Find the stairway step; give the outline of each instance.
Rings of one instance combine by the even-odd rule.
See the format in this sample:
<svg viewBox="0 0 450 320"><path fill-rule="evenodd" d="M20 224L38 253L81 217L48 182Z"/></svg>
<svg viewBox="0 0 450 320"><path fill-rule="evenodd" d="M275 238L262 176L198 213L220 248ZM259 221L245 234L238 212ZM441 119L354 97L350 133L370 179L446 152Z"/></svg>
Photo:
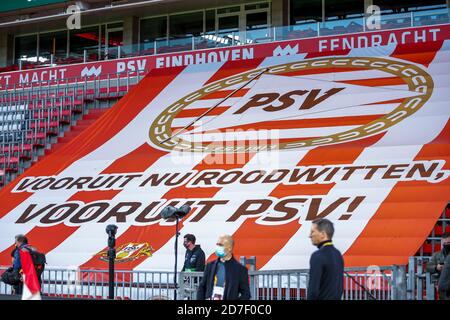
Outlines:
<svg viewBox="0 0 450 320"><path fill-rule="evenodd" d="M58 137L55 142L50 145L50 149L40 150L33 153L33 160L29 161L29 166L24 167L22 168L27 168L33 165L41 160L47 156L64 147L76 137L89 127L103 115L108 109L91 109L87 114L83 115L77 120L75 125L71 125L62 137Z"/></svg>
<svg viewBox="0 0 450 320"><path fill-rule="evenodd" d="M64 136L58 138L56 143L52 144L51 148L44 151L44 154L38 157L37 161L33 162L32 165L36 162L62 148L94 123L107 109L94 109L77 121L77 125L72 125L69 130L65 132Z"/></svg>

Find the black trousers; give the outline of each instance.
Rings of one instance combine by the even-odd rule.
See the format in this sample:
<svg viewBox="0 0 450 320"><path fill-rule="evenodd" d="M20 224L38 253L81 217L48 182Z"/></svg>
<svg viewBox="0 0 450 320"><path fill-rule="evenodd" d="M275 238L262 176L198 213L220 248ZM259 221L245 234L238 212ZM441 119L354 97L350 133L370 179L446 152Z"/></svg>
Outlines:
<svg viewBox="0 0 450 320"><path fill-rule="evenodd" d="M16 295L22 295L23 291L23 283L21 282L20 284L16 285L13 286L15 296Z"/></svg>
<svg viewBox="0 0 450 320"><path fill-rule="evenodd" d="M13 286L14 292L14 294L18 295L22 295L23 291L23 282L19 283L21 284L15 285ZM38 279L41 290L40 290L42 294L42 282L41 275L38 275Z"/></svg>

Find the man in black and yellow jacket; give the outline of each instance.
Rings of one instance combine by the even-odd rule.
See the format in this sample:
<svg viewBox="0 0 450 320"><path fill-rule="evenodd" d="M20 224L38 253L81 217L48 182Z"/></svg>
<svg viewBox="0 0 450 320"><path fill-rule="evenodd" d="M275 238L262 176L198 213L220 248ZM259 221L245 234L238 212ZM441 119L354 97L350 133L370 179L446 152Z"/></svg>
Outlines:
<svg viewBox="0 0 450 320"><path fill-rule="evenodd" d="M309 282L307 294L307 300L341 300L343 291L344 263L342 255L334 246L332 242L332 238L334 233L334 228L332 222L326 219L319 219L312 222L312 226L310 236L313 245L317 246L319 250L315 251L310 258L310 267Z"/></svg>

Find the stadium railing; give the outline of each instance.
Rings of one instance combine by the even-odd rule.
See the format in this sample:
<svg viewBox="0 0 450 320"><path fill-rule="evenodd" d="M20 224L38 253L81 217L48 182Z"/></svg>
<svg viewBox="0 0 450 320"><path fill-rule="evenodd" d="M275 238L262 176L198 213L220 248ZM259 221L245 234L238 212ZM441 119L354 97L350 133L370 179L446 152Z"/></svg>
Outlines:
<svg viewBox="0 0 450 320"><path fill-rule="evenodd" d="M344 289L343 300L401 300L408 299L413 300L432 299L435 297L421 292L416 283L416 279L429 280L423 270L409 267L408 273L405 266L398 266L394 266L350 268L345 268L344 279ZM115 299L131 299L138 300L161 299L173 299L175 290L177 290L177 299L182 300L195 299L198 286L203 276L203 272L178 272L178 283L176 288L173 282L173 272L165 271L127 271L115 270ZM103 299L108 298L108 270L85 270L65 268L48 268L44 271L42 276L43 280L42 291L44 295L55 297ZM283 270L249 271L250 290L253 300L305 300L307 296L307 287L309 276L309 270ZM10 286L0 283L0 294L11 294ZM425 288L433 288L431 283L427 283ZM7 268L0 267L0 273ZM411 261L416 258L412 257Z"/></svg>
<svg viewBox="0 0 450 320"><path fill-rule="evenodd" d="M432 278L430 273L426 273L426 264L430 261L431 257L410 257L409 260L407 274L408 272L407 281L408 281L407 288L407 298L411 300L435 300L437 292L436 283Z"/></svg>
<svg viewBox="0 0 450 320"><path fill-rule="evenodd" d="M379 267L375 270L366 268L346 268L344 274L344 292L342 298L344 300L386 300L405 299L404 292L404 288L406 284L402 275L405 275L404 267L398 266L389 266L385 267ZM281 270L249 271L251 296L253 300L306 300L307 296L307 289L309 278L309 270L306 269L302 270ZM195 299L198 286L203 273L199 272L194 273L190 272L180 273L179 294L181 299Z"/></svg>
<svg viewBox="0 0 450 320"><path fill-rule="evenodd" d="M56 137L61 136L70 126L75 124L75 120L87 112L88 105L96 108L103 100L108 104L112 104L124 95L144 77L144 71L109 74L101 76L67 78L63 80L56 80L16 84L5 87L0 93L0 188L13 179L17 173L20 173L42 154L44 148L49 148L52 143L56 142Z"/></svg>
<svg viewBox="0 0 450 320"><path fill-rule="evenodd" d="M449 8L438 7L402 13L380 14L380 25L375 29L372 23L374 21L373 17L366 17L362 15L350 18L330 20L324 22L306 21L295 25L276 27L265 27L237 32L207 32L201 35L180 37L166 37L136 44L112 47L100 50L96 48L72 52L65 57L56 58L52 55L42 56L44 63L27 63L20 61L12 66L0 68L0 72L71 64L130 57L189 51L211 48L224 47L287 40L299 39L323 36L335 35L382 30L392 30L402 28L432 25L449 23Z"/></svg>

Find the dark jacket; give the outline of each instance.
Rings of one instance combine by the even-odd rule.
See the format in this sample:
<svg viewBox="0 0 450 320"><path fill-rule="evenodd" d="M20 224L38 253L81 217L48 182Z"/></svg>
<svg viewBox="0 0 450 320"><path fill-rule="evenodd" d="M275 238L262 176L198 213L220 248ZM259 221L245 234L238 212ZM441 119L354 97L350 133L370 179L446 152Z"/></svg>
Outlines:
<svg viewBox="0 0 450 320"><path fill-rule="evenodd" d="M250 292L249 283L248 271L246 267L240 264L232 257L231 259L225 262L225 270L226 274L225 277L224 300L249 300L251 296ZM212 296L214 284L214 277L216 273L216 270L219 259L216 259L206 265L205 272L197 292L197 300L203 300L208 299Z"/></svg>
<svg viewBox="0 0 450 320"><path fill-rule="evenodd" d="M16 248L13 252L14 257L13 266L14 270L20 270L22 267L20 257L20 249L22 249L29 246L26 244L21 244L19 248Z"/></svg>
<svg viewBox="0 0 450 320"><path fill-rule="evenodd" d="M444 296L439 299L446 300L450 300L450 254L446 256L446 257L439 281L439 286L438 286L440 294L440 295L443 294Z"/></svg>
<svg viewBox="0 0 450 320"><path fill-rule="evenodd" d="M185 257L184 265L183 266L182 271L186 271L186 269L191 269L191 271L204 271L205 267L205 254L203 250L201 249L200 245L196 245L193 249L194 250L186 250Z"/></svg>
<svg viewBox="0 0 450 320"><path fill-rule="evenodd" d="M425 270L431 274L431 279L436 285L437 283L439 294L439 299L444 301L447 294L441 290L440 291L438 283L441 276L441 271L438 271L437 268L438 264L444 264L445 259L447 255L445 248L444 248L440 251L438 251L433 254L429 262L428 262Z"/></svg>
<svg viewBox="0 0 450 320"><path fill-rule="evenodd" d="M341 300L343 292L344 264L343 258L340 252L332 245L330 241L322 243L317 247L320 249L313 253L310 260L310 267L309 282L307 296L307 300Z"/></svg>
<svg viewBox="0 0 450 320"><path fill-rule="evenodd" d="M440 272L436 269L438 265L439 264L443 264L445 259L445 255L444 250L440 250L442 251L435 252L432 256L426 267L426 271L430 273L432 277L432 280L436 281L438 280L440 276Z"/></svg>

